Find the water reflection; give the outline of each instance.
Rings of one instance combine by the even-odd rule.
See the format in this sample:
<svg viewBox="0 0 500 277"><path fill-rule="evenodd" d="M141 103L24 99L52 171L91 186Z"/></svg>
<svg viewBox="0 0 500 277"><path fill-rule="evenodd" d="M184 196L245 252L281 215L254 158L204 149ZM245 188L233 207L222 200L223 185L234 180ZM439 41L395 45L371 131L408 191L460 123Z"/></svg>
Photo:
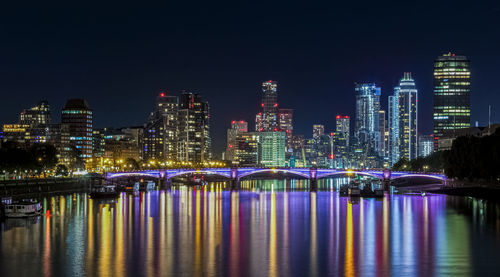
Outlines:
<svg viewBox="0 0 500 277"><path fill-rule="evenodd" d="M5 276L21 275L52 276L97 275L101 276L178 275L282 276L371 275L465 275L498 272L500 256L500 205L470 198L450 197L440 195L420 196L395 195L381 199L349 199L334 192L340 181L325 181L318 192L307 192L308 183L304 180L243 181L241 191L224 190L224 183L213 183L204 187L177 187L171 190L134 194L123 194L115 201L91 200L85 193L43 198L44 216L27 220L8 220L2 223L0 246L0 275Z"/></svg>

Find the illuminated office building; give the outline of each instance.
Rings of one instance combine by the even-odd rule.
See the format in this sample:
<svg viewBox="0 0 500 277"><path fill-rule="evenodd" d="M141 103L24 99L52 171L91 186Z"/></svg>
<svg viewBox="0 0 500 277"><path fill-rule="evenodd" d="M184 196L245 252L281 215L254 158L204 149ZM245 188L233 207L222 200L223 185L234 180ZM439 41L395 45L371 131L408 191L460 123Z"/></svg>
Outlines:
<svg viewBox="0 0 500 277"><path fill-rule="evenodd" d="M260 165L268 167L272 167L276 166L280 167L285 165L285 146L286 136L285 132L258 132L260 145L259 155L259 159Z"/></svg>
<svg viewBox="0 0 500 277"><path fill-rule="evenodd" d="M62 111L61 122L61 139L62 149L64 152L61 156L63 160L63 163L70 164L73 158L72 152L76 151L81 159L92 158L93 148L93 114L86 101L82 99L69 99Z"/></svg>
<svg viewBox="0 0 500 277"><path fill-rule="evenodd" d="M240 132L235 136L233 148L234 150L234 155L232 160L234 165L241 167L251 167L259 165L259 135L263 133L253 132Z"/></svg>
<svg viewBox="0 0 500 277"><path fill-rule="evenodd" d="M227 142L225 155L225 159L229 161L234 161L235 154L236 148L236 138L239 133L244 133L248 132L248 124L247 122L243 120L238 120L240 121L233 120L231 123L231 128L227 130Z"/></svg>
<svg viewBox="0 0 500 277"><path fill-rule="evenodd" d="M455 131L459 129L470 127L470 94L471 82L470 61L464 56L456 55L452 53L448 53L438 57L434 63L434 133L434 143L435 149L438 147L440 139L447 139L455 137Z"/></svg>

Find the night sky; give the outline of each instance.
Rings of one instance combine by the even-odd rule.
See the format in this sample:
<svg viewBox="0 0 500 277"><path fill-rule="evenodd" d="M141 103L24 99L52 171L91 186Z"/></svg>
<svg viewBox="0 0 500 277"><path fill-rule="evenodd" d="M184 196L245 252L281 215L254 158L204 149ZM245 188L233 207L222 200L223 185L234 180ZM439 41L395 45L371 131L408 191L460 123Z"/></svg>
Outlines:
<svg viewBox="0 0 500 277"><path fill-rule="evenodd" d="M472 119L483 125L487 124L489 104L493 105L493 122L500 122L500 89L498 85L500 66L500 4L495 1L401 1L394 2L365 1L309 1L273 3L252 1L248 3L209 1L180 1L160 5L109 3L90 6L84 1L69 1L54 6L44 1L39 7L23 1L18 7L3 3L0 8L0 124L18 121L19 112L46 98L52 106L53 120L58 123L60 111L67 98L85 98L94 111L96 127L142 125L152 110L158 88L166 88L177 95L181 89L199 92L211 104L211 128L216 158L225 145L225 132L231 120L246 119L253 130L255 113L259 111L262 82L270 79L278 81L279 107L294 109L295 132L311 137L313 123L325 124L327 131L334 129L335 114L355 115L354 82L375 82L382 86L382 102L385 110L387 98L405 71L411 71L419 89L419 127L422 134L429 134L432 129L432 68L434 59L441 54L450 51L468 56L472 64Z"/></svg>

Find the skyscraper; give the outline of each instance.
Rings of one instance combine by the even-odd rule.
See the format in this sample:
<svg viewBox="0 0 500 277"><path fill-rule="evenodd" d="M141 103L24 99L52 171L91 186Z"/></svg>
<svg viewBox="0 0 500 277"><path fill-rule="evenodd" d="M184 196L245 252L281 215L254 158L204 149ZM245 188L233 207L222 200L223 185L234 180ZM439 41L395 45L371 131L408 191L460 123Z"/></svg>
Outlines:
<svg viewBox="0 0 500 277"><path fill-rule="evenodd" d="M234 151L233 164L237 165L241 167L250 166L258 166L259 141L259 132L239 132L236 136L233 147Z"/></svg>
<svg viewBox="0 0 500 277"><path fill-rule="evenodd" d="M151 114L144 128L142 145L141 150L143 160L147 161L151 159L162 160L177 160L177 139L178 105L178 97L173 95L169 95L166 90L160 90L156 99L156 105L155 109Z"/></svg>
<svg viewBox="0 0 500 277"><path fill-rule="evenodd" d="M378 153L380 152L380 123L379 118L380 102L381 88L374 83L363 83L361 84L355 84L356 102L356 107L355 130L354 129L355 136L360 144Z"/></svg>
<svg viewBox="0 0 500 277"><path fill-rule="evenodd" d="M435 150L439 145L439 140L443 138L454 138L454 130L470 127L470 91L471 85L470 80L471 76L470 69L470 61L464 56L456 55L452 53L448 53L438 57L434 63L434 132Z"/></svg>
<svg viewBox="0 0 500 277"><path fill-rule="evenodd" d="M405 157L408 161L417 158L418 143L417 139L418 129L418 92L416 88L415 82L412 78L410 73L406 72L400 81L398 94L399 98L399 113L398 117L399 137L399 158Z"/></svg>
<svg viewBox="0 0 500 277"><path fill-rule="evenodd" d="M277 92L277 82L270 80L262 83L262 91L263 91L261 107L262 107L262 112L256 115L256 131L271 132L278 131L279 125L278 121L278 117L279 109L278 111Z"/></svg>
<svg viewBox="0 0 500 277"><path fill-rule="evenodd" d="M380 110L379 113L379 120L380 140L380 156L386 158L387 156L387 151L388 135L388 131L386 134L387 128L387 123L386 114L385 110Z"/></svg>
<svg viewBox="0 0 500 277"><path fill-rule="evenodd" d="M225 159L230 161L234 161L236 148L236 138L239 133L244 133L248 132L248 124L246 121L242 120L238 121L234 120L231 123L231 128L227 130L227 143L226 150Z"/></svg>
<svg viewBox="0 0 500 277"><path fill-rule="evenodd" d="M93 114L86 101L82 99L69 99L62 111L61 124L61 143L63 147L62 149L64 152L61 156L63 160L63 163L70 164L75 156L71 153L76 153L78 157L83 159L92 157L93 147L92 148L93 140Z"/></svg>
<svg viewBox="0 0 500 277"><path fill-rule="evenodd" d="M391 166L396 163L399 159L399 92L400 88L398 86L394 88L394 94L388 97L388 127L389 131L388 140L388 157L389 165Z"/></svg>
<svg viewBox="0 0 500 277"><path fill-rule="evenodd" d="M202 162L211 158L211 142L209 130L210 130L210 114L208 102L204 101L199 94L190 92L183 91L181 97L178 115L178 154L177 156L179 161Z"/></svg>

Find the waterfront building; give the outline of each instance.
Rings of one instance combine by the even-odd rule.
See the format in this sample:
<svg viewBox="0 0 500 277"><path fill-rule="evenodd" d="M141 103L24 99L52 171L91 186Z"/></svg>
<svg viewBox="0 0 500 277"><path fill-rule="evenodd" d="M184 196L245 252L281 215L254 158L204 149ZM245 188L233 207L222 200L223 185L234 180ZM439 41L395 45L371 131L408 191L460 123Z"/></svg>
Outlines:
<svg viewBox="0 0 500 277"><path fill-rule="evenodd" d="M374 150L372 151L366 151L371 153L375 152L380 153L380 122L379 118L380 102L381 88L374 83L362 83L360 84L355 84L356 102L356 109L355 128L354 133L359 143L368 149Z"/></svg>
<svg viewBox="0 0 500 277"><path fill-rule="evenodd" d="M313 138L315 138L315 139L319 137L324 135L324 125L318 124L314 124L313 127Z"/></svg>
<svg viewBox="0 0 500 277"><path fill-rule="evenodd" d="M434 115L434 146L440 150L439 145L439 140L444 139L451 139L456 137L456 130L470 127L470 98L471 82L470 61L464 56L449 53L439 56L434 63Z"/></svg>
<svg viewBox="0 0 500 277"><path fill-rule="evenodd" d="M279 125L278 117L279 109L278 111L277 92L277 82L270 80L263 82L262 87L262 102L261 104L262 112L256 115L256 131L269 132L278 131Z"/></svg>
<svg viewBox="0 0 500 277"><path fill-rule="evenodd" d="M211 159L210 119L210 111L208 102L204 101L199 94L185 91L182 91L178 115L178 161L193 162L203 162Z"/></svg>
<svg viewBox="0 0 500 277"><path fill-rule="evenodd" d="M434 151L434 139L432 134L430 135L421 135L419 138L419 157L425 157L433 153Z"/></svg>
<svg viewBox="0 0 500 277"><path fill-rule="evenodd" d="M67 165L73 164L80 168L85 159L92 158L93 148L93 114L87 103L84 99L69 99L62 111L61 120L61 141L63 154L61 153L62 162ZM78 161L78 165L74 163Z"/></svg>
<svg viewBox="0 0 500 277"><path fill-rule="evenodd" d="M36 106L32 107L33 108L23 110L20 115L20 124L29 125L33 127L41 125L47 125L51 123L50 107L47 101L44 100L39 102Z"/></svg>
<svg viewBox="0 0 500 277"><path fill-rule="evenodd" d="M224 158L229 161L234 161L236 145L236 138L239 133L243 133L248 132L248 124L247 122L243 120L238 120L240 121L233 120L231 123L231 128L227 130L227 143L226 147L225 156Z"/></svg>
<svg viewBox="0 0 500 277"><path fill-rule="evenodd" d="M138 142L141 146L141 156L144 161L155 160L177 160L177 137L178 109L179 105L177 96L168 94L167 90L160 90L156 99L156 105L155 110L151 113L145 126L142 132L142 141ZM138 140L141 132L137 132Z"/></svg>
<svg viewBox="0 0 500 277"><path fill-rule="evenodd" d="M30 125L26 124L4 124L2 130L2 143L10 142L14 142L20 146L25 148L29 147L30 143L31 143L32 139L30 131Z"/></svg>
<svg viewBox="0 0 500 277"><path fill-rule="evenodd" d="M350 131L350 117L346 115L337 115L336 118L336 132L343 133L345 133L347 136L347 142L349 137ZM348 141L347 144L349 144Z"/></svg>
<svg viewBox="0 0 500 277"><path fill-rule="evenodd" d="M251 167L259 165L259 135L263 133L251 132L240 132L235 136L233 148L234 150L233 164L242 167Z"/></svg>
<svg viewBox="0 0 500 277"><path fill-rule="evenodd" d="M285 132L261 132L257 135L259 135L260 148L259 153L259 161L260 165L268 167L279 167L285 165L285 146L286 136Z"/></svg>
<svg viewBox="0 0 500 277"><path fill-rule="evenodd" d="M410 160L417 158L418 143L417 139L418 127L418 91L416 87L415 82L412 78L410 73L406 72L400 82L398 92L398 107L399 109L398 120L399 134L398 132L399 142L399 158L403 158Z"/></svg>

